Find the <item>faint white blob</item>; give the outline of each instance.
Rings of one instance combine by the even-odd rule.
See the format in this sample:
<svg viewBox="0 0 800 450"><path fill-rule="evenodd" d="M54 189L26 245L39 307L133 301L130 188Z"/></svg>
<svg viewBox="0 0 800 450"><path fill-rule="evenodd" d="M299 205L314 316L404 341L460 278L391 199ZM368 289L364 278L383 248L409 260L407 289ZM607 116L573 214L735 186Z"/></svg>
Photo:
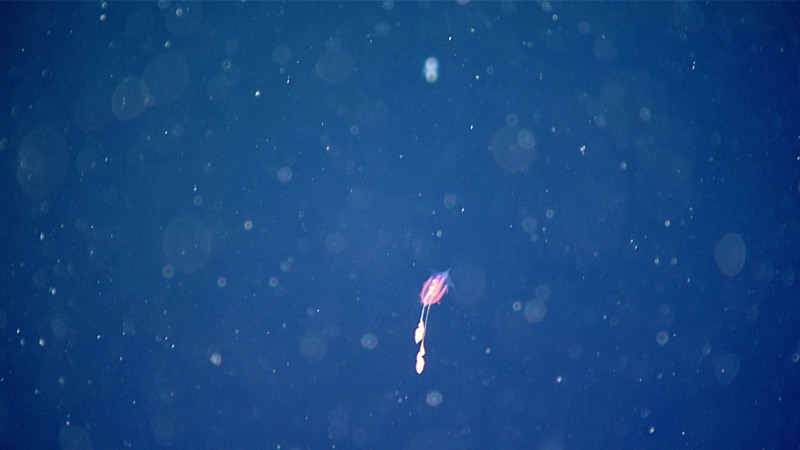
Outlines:
<svg viewBox="0 0 800 450"><path fill-rule="evenodd" d="M741 235L736 233L729 233L722 238L717 244L715 248L714 257L716 265L723 274L731 278L736 276L740 273L744 266L746 258L746 247Z"/></svg>
<svg viewBox="0 0 800 450"><path fill-rule="evenodd" d="M221 366L222 362L222 355L218 352L213 352L210 357L209 360L213 365L218 367Z"/></svg>
<svg viewBox="0 0 800 450"><path fill-rule="evenodd" d="M51 313L50 323L53 334L57 339L61 339L67 336L70 329L69 321L69 317L62 311L60 311Z"/></svg>
<svg viewBox="0 0 800 450"><path fill-rule="evenodd" d="M91 172L96 168L97 162L97 152L93 149L89 147L83 147L78 153L76 160L76 167L79 172L83 175L87 174Z"/></svg>
<svg viewBox="0 0 800 450"><path fill-rule="evenodd" d="M291 180L293 176L293 172L291 168L287 166L280 168L277 173L277 177L279 181L283 183L287 183Z"/></svg>
<svg viewBox="0 0 800 450"><path fill-rule="evenodd" d="M123 336L131 336L136 334L136 327L135 323L131 320L123 320L122 325L122 332Z"/></svg>
<svg viewBox="0 0 800 450"><path fill-rule="evenodd" d="M429 406L433 407L437 407L441 404L443 400L443 396L441 392L437 390L434 390L429 392L426 396L426 402Z"/></svg>
<svg viewBox="0 0 800 450"><path fill-rule="evenodd" d="M611 40L604 36L602 36L594 43L594 54L595 58L601 61L605 62L609 62L615 59L617 51L616 46Z"/></svg>
<svg viewBox="0 0 800 450"><path fill-rule="evenodd" d="M324 336L329 340L336 339L341 333L341 328L337 324L333 323L332 324L328 324L325 328L323 332Z"/></svg>
<svg viewBox="0 0 800 450"><path fill-rule="evenodd" d="M349 429L348 425L349 419L349 413L341 407L330 410L327 416L328 420L327 434L329 439L336 441L345 439L349 434Z"/></svg>
<svg viewBox="0 0 800 450"><path fill-rule="evenodd" d="M353 441L357 444L362 444L366 443L369 438L369 432L365 428L361 427L355 427L352 432L352 437Z"/></svg>
<svg viewBox="0 0 800 450"><path fill-rule="evenodd" d="M729 386L736 378L740 369L741 360L739 356L732 353L728 353L715 358L714 363L714 372L715 376L723 386Z"/></svg>
<svg viewBox="0 0 800 450"><path fill-rule="evenodd" d="M126 121L134 119L141 115L152 100L149 96L147 87L141 78L132 76L123 79L117 86L114 91L112 98L112 112L119 120Z"/></svg>
<svg viewBox="0 0 800 450"><path fill-rule="evenodd" d="M154 439L159 446L168 446L171 444L175 434L175 430L174 425L171 419L161 415L157 415L151 419L150 426Z"/></svg>
<svg viewBox="0 0 800 450"><path fill-rule="evenodd" d="M446 195L445 195L443 203L446 209L453 209L457 204L459 199L457 195L453 194L448 194Z"/></svg>
<svg viewBox="0 0 800 450"><path fill-rule="evenodd" d="M522 128L518 131L517 136L517 143L522 149L527 150L534 150L536 143L536 139L534 133L530 130Z"/></svg>
<svg viewBox="0 0 800 450"><path fill-rule="evenodd" d="M348 201L351 207L355 210L361 211L369 208L374 200L374 196L372 192L369 188L362 186L356 186L351 189L348 197Z"/></svg>
<svg viewBox="0 0 800 450"><path fill-rule="evenodd" d="M63 450L91 450L93 447L91 436L89 432L83 427L72 425L63 425L59 431L59 441L60 445Z"/></svg>
<svg viewBox="0 0 800 450"><path fill-rule="evenodd" d="M766 283L772 282L775 276L775 269L774 264L770 261L764 261L759 264L757 269L758 273L756 274L757 278Z"/></svg>
<svg viewBox="0 0 800 450"><path fill-rule="evenodd" d="M529 130L525 129L521 129L515 125L500 128L495 134L488 148L496 164L505 170L511 173L518 173L525 172L534 160L536 152L535 147L535 135Z"/></svg>
<svg viewBox="0 0 800 450"><path fill-rule="evenodd" d="M350 78L355 69L355 64L351 56L340 49L335 48L322 55L315 66L315 73L325 84L332 85L338 85Z"/></svg>
<svg viewBox="0 0 800 450"><path fill-rule="evenodd" d="M538 228L538 223L535 217L527 216L523 218L522 225L523 231L528 234L532 234L536 232Z"/></svg>
<svg viewBox="0 0 800 450"><path fill-rule="evenodd" d="M436 57L430 56L432 57L427 58L424 64L423 69L423 73L425 80L429 83L434 83L438 80L439 76L439 62Z"/></svg>
<svg viewBox="0 0 800 450"><path fill-rule="evenodd" d="M784 287L788 288L792 286L794 281L795 276L794 272L791 268L788 268L784 269L781 275L781 280L784 286Z"/></svg>
<svg viewBox="0 0 800 450"><path fill-rule="evenodd" d="M288 46L284 45L278 45L273 51L272 58L274 62L281 66L282 66L289 62L292 56L292 51Z"/></svg>
<svg viewBox="0 0 800 450"><path fill-rule="evenodd" d="M525 306L524 311L524 315L527 322L533 324L541 322L544 318L546 314L546 307L543 301L537 298L528 302Z"/></svg>
<svg viewBox="0 0 800 450"><path fill-rule="evenodd" d="M551 295L551 289L548 283L543 283L538 285L536 289L536 298L540 300L544 301L549 299Z"/></svg>
<svg viewBox="0 0 800 450"><path fill-rule="evenodd" d="M570 358L574 360L577 359L581 356L582 352L582 347L581 345L577 343L572 343L568 348L568 354Z"/></svg>
<svg viewBox="0 0 800 450"><path fill-rule="evenodd" d="M162 269L162 274L166 279L170 279L174 277L176 273L176 271L175 267L171 264L165 264Z"/></svg>
<svg viewBox="0 0 800 450"><path fill-rule="evenodd" d="M683 33L690 31L697 31L703 28L705 19L702 8L692 2L684 1L679 1L674 3L673 4L673 25Z"/></svg>
<svg viewBox="0 0 800 450"><path fill-rule="evenodd" d="M346 243L346 239L343 234L338 232L335 232L328 235L325 239L324 245L327 251L332 254L336 254L341 252L345 247Z"/></svg>
<svg viewBox="0 0 800 450"><path fill-rule="evenodd" d="M650 122L652 119L652 113L649 108L645 107L641 107L639 114L639 117L642 122Z"/></svg>
<svg viewBox="0 0 800 450"><path fill-rule="evenodd" d="M374 29L376 34L380 36L387 36L389 35L391 31L391 27L388 23L384 22L378 22L380 23L376 24Z"/></svg>
<svg viewBox="0 0 800 450"><path fill-rule="evenodd" d="M323 360L327 352L327 343L319 337L314 335L306 335L301 339L300 346L300 354L303 359L313 364L318 363Z"/></svg>
<svg viewBox="0 0 800 450"><path fill-rule="evenodd" d="M307 253L312 250L313 246L311 240L306 237L299 237L296 242L296 249L301 253Z"/></svg>
<svg viewBox="0 0 800 450"><path fill-rule="evenodd" d="M373 333L367 333L362 336L361 341L361 345L364 349L371 350L375 349L378 344L378 339Z"/></svg>
<svg viewBox="0 0 800 450"><path fill-rule="evenodd" d="M41 126L24 137L17 150L17 180L21 189L29 198L36 199L43 197L56 189L61 183L68 169L69 161L69 156L66 142L61 133L48 126Z"/></svg>

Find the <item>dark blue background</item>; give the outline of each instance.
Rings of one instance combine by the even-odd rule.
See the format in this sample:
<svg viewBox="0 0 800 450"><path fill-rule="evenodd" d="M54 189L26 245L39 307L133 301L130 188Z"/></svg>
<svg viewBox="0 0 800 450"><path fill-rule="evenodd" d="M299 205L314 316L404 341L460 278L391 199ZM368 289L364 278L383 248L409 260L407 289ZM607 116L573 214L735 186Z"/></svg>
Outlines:
<svg viewBox="0 0 800 450"><path fill-rule="evenodd" d="M538 448L797 448L800 441L800 297L795 279L799 260L800 13L794 3L470 3L93 3L1 4L2 68L0 151L2 158L0 309L0 448ZM419 314L418 290L431 273L450 268L455 288L430 312L426 371L415 374L413 333ZM427 83L422 68L430 55L439 60L439 79ZM547 313L538 323L524 312L532 300ZM536 148L520 149L519 132L534 134ZM375 350L361 346L367 332L379 339ZM441 392L442 404L430 407L426 395Z"/></svg>

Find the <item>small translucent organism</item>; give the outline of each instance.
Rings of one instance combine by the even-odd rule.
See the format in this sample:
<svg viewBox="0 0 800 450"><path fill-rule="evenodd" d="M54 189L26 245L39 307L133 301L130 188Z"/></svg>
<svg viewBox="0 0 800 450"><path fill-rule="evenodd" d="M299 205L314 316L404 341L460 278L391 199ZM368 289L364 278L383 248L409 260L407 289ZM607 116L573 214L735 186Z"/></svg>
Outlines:
<svg viewBox="0 0 800 450"><path fill-rule="evenodd" d="M421 374L425 365L424 357L425 353L424 343L427 327L428 316L431 305L439 303L443 296L448 292L448 288L452 285L449 275L449 270L435 274L428 279L424 284L420 294L420 300L423 305L419 323L415 331L415 342L421 345L417 354L416 361L416 373Z"/></svg>

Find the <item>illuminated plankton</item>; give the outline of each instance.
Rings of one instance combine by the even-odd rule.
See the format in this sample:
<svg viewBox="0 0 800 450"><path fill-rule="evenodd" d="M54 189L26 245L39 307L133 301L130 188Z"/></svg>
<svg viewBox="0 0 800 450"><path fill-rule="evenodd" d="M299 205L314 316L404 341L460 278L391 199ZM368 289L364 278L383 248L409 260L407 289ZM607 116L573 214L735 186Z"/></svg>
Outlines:
<svg viewBox="0 0 800 450"><path fill-rule="evenodd" d="M416 361L416 373L421 374L425 365L424 354L425 356L425 349L424 344L427 327L428 316L431 305L439 303L442 298L448 291L448 287L452 285L449 275L449 269L443 272L434 274L424 284L420 294L420 300L423 306L419 322L415 332L415 342L421 345L417 354Z"/></svg>

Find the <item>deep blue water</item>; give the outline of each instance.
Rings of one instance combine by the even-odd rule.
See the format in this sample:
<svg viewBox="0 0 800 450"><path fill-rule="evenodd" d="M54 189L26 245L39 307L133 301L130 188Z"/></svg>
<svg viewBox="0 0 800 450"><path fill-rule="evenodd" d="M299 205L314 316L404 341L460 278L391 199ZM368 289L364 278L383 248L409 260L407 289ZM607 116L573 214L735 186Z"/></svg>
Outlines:
<svg viewBox="0 0 800 450"><path fill-rule="evenodd" d="M605 449L800 448L800 155L800 10L795 3L169 3L1 3L2 67L0 153L2 158L0 312L0 448L383 449ZM420 288L430 275L450 268L453 287L429 313L425 372L413 371Z"/></svg>

